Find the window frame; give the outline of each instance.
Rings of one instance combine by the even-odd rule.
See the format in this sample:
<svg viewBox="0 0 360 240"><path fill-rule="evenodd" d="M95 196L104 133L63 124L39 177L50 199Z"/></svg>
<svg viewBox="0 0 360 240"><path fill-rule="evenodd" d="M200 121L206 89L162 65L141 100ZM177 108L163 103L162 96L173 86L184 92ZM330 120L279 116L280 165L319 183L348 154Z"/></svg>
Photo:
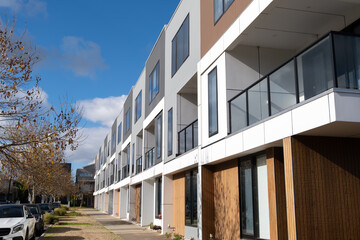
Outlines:
<svg viewBox="0 0 360 240"><path fill-rule="evenodd" d="M168 156L172 155L173 153L173 108L170 108L168 111L168 139L167 143L168 151ZM170 115L171 117L171 118L169 117Z"/></svg>
<svg viewBox="0 0 360 240"><path fill-rule="evenodd" d="M222 12L220 16L219 15L218 19L215 19L215 11L216 13L215 5L215 1L216 1L218 0L214 0L213 3L213 7L214 11L213 15L214 19L214 25L218 24L217 23L222 17L225 13L231 6L234 2L236 0L232 0L232 1L225 10L225 0L220 0L222 3Z"/></svg>
<svg viewBox="0 0 360 240"><path fill-rule="evenodd" d="M118 130L117 128L118 134L117 144L119 144L121 142L122 138L122 123L121 121L119 125L118 126Z"/></svg>
<svg viewBox="0 0 360 240"><path fill-rule="evenodd" d="M172 40L171 43L171 77L175 77L174 76L184 63L190 55L190 13L188 13ZM187 39L187 50L186 57L184 54L182 62L178 67L177 58L178 54L177 49L178 49L177 45L178 41L178 36L181 30L182 32L184 25L184 24L187 20L188 25L187 30L188 28ZM175 41L175 49L174 47L174 40ZM184 46L185 46L184 44L183 48L184 50ZM173 68L175 65L175 69ZM175 53L175 57L174 55ZM174 61L175 59L175 63Z"/></svg>
<svg viewBox="0 0 360 240"><path fill-rule="evenodd" d="M214 67L208 74L208 130L209 138L217 134L219 130L218 113L218 82L217 71L217 67ZM215 82L216 92L215 96L216 108L216 130L213 132L210 131L211 118L210 117L210 86L210 75L214 73L215 71Z"/></svg>
<svg viewBox="0 0 360 240"><path fill-rule="evenodd" d="M187 175L191 176L190 177L189 184L190 182L190 198L189 196L190 202L190 224L187 224L186 221L186 209L185 210L185 226L198 227L198 222L199 220L197 215L196 217L197 224L194 224L194 209L196 209L196 213L198 213L197 206L198 208L198 203L197 198L198 190L196 189L196 196L193 196L193 186L194 172L196 172L196 188L198 187L198 169L193 169L185 173L185 200L186 198L186 189L187 185L186 180ZM185 205L184 207L186 208L186 200L185 201ZM194 198L195 200L196 198L196 206L195 203Z"/></svg>
<svg viewBox="0 0 360 240"><path fill-rule="evenodd" d="M124 126L125 124L125 129L124 133L127 134L130 129L130 109L129 107L125 114L125 122Z"/></svg>
<svg viewBox="0 0 360 240"><path fill-rule="evenodd" d="M142 111L142 103L141 105L142 99L142 91L141 89L135 100L134 117L134 122L135 124L140 117L141 117Z"/></svg>
<svg viewBox="0 0 360 240"><path fill-rule="evenodd" d="M162 157L162 114L160 114L156 119L156 125L157 129L156 136L156 159L158 159ZM159 126L160 123L160 128Z"/></svg>
<svg viewBox="0 0 360 240"><path fill-rule="evenodd" d="M258 194L257 165L257 161L258 157L265 155L266 158L266 151L261 151L238 159L238 176L239 198L240 221L240 234L241 238L252 239L263 239L259 237L259 212L258 210L259 206ZM241 212L242 210L242 198L241 193L242 195L241 182L241 163L246 161L250 161L251 165L251 179L252 185L251 183L252 197L252 202L253 224L253 228L254 234L252 235L243 233L242 224Z"/></svg>
<svg viewBox="0 0 360 240"><path fill-rule="evenodd" d="M149 104L151 104L154 99L155 99L158 94L160 90L159 89L160 68L160 59L156 64L149 76ZM153 91L153 76L156 69L156 86L157 84L156 92Z"/></svg>

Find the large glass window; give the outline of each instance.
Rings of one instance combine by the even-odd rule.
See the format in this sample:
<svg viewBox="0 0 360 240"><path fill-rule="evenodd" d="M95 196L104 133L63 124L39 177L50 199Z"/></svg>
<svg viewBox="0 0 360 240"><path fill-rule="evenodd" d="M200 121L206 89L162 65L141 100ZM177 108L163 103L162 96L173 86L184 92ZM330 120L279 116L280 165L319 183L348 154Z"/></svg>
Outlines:
<svg viewBox="0 0 360 240"><path fill-rule="evenodd" d="M129 131L130 127L130 108L129 108L126 113L125 116L125 134Z"/></svg>
<svg viewBox="0 0 360 240"><path fill-rule="evenodd" d="M156 182L156 201L155 218L162 218L162 206L161 208L162 202L162 177L158 177L160 178L157 178L155 182Z"/></svg>
<svg viewBox="0 0 360 240"><path fill-rule="evenodd" d="M185 225L192 226L197 226L197 174L197 170L193 170L193 171L186 173L185 178Z"/></svg>
<svg viewBox="0 0 360 240"><path fill-rule="evenodd" d="M172 107L168 112L168 156L172 155L173 149L173 112Z"/></svg>
<svg viewBox="0 0 360 240"><path fill-rule="evenodd" d="M209 116L208 114L209 120L209 136L211 136L217 133L218 131L218 108L217 87L217 68L215 68L209 73L208 78L208 106Z"/></svg>
<svg viewBox="0 0 360 240"><path fill-rule="evenodd" d="M227 10L234 1L235 0L214 0L214 21L215 25L216 23L220 18Z"/></svg>
<svg viewBox="0 0 360 240"><path fill-rule="evenodd" d="M135 118L134 122L136 122L141 116L141 109L142 111L141 106L142 96L142 92L141 90L135 100Z"/></svg>
<svg viewBox="0 0 360 240"><path fill-rule="evenodd" d="M241 233L242 237L266 239L270 239L269 218L268 192L267 177L266 155L262 154L249 158L240 161L240 176L239 180L240 188L240 205L241 227Z"/></svg>
<svg viewBox="0 0 360 240"><path fill-rule="evenodd" d="M159 91L159 62L158 62L151 73L149 77L149 103L151 103L154 98L155 98Z"/></svg>
<svg viewBox="0 0 360 240"><path fill-rule="evenodd" d="M122 130L122 123L121 121L118 127L118 142L117 140L118 144L121 142Z"/></svg>
<svg viewBox="0 0 360 240"><path fill-rule="evenodd" d="M161 157L161 151L162 135L162 115L160 115L157 119L157 126L156 130L157 128L156 139L156 157L159 158Z"/></svg>
<svg viewBox="0 0 360 240"><path fill-rule="evenodd" d="M189 55L189 16L188 14L172 41L172 76L174 76L177 71L185 61Z"/></svg>

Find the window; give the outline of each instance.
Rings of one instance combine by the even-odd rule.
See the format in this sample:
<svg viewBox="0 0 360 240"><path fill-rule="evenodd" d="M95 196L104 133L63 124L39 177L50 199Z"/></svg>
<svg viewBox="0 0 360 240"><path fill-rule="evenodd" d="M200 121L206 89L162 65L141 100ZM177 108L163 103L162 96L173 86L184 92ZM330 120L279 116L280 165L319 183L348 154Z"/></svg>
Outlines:
<svg viewBox="0 0 360 240"><path fill-rule="evenodd" d="M157 178L155 182L156 182L156 201L155 218L162 218L162 207L161 209L162 201L162 177L158 177L160 178Z"/></svg>
<svg viewBox="0 0 360 240"><path fill-rule="evenodd" d="M122 123L120 123L118 127L118 145L121 141L122 129Z"/></svg>
<svg viewBox="0 0 360 240"><path fill-rule="evenodd" d="M129 131L130 127L130 108L129 108L126 113L125 116L125 134Z"/></svg>
<svg viewBox="0 0 360 240"><path fill-rule="evenodd" d="M159 91L159 62L158 62L155 67L151 73L149 77L149 103L151 103L154 98L155 98ZM141 107L141 104L140 105Z"/></svg>
<svg viewBox="0 0 360 240"><path fill-rule="evenodd" d="M190 226L197 226L197 169L192 171L185 174L185 225Z"/></svg>
<svg viewBox="0 0 360 240"><path fill-rule="evenodd" d="M130 143L127 147L127 174L129 174L130 159Z"/></svg>
<svg viewBox="0 0 360 240"><path fill-rule="evenodd" d="M113 128L111 142L111 154L113 154L115 152L116 148L116 128L117 127Z"/></svg>
<svg viewBox="0 0 360 240"><path fill-rule="evenodd" d="M208 78L208 101L209 109L208 107L209 114L208 112L209 122L209 135L210 137L218 133L218 112L217 85L217 68L215 68L209 73Z"/></svg>
<svg viewBox="0 0 360 240"><path fill-rule="evenodd" d="M133 143L132 152L132 172L134 175L135 171L135 143Z"/></svg>
<svg viewBox="0 0 360 240"><path fill-rule="evenodd" d="M161 157L161 151L162 135L162 116L160 115L157 119L157 125L156 142L156 157L159 158Z"/></svg>
<svg viewBox="0 0 360 240"><path fill-rule="evenodd" d="M168 156L172 155L173 143L173 116L172 107L168 112Z"/></svg>
<svg viewBox="0 0 360 240"><path fill-rule="evenodd" d="M216 24L217 22L221 17L228 9L234 1L235 0L214 0L214 23Z"/></svg>
<svg viewBox="0 0 360 240"><path fill-rule="evenodd" d="M187 15L187 16L174 37L172 41L172 76L174 76L177 71L185 61L189 55L189 15Z"/></svg>
<svg viewBox="0 0 360 240"><path fill-rule="evenodd" d="M135 100L135 121L133 122L137 123L136 122L141 116L141 106L142 92L141 90Z"/></svg>
<svg viewBox="0 0 360 240"><path fill-rule="evenodd" d="M239 164L240 172L239 182L240 188L240 197L241 237L246 238L251 238L270 239L269 218L269 212L268 199L266 155L263 154L241 160Z"/></svg>

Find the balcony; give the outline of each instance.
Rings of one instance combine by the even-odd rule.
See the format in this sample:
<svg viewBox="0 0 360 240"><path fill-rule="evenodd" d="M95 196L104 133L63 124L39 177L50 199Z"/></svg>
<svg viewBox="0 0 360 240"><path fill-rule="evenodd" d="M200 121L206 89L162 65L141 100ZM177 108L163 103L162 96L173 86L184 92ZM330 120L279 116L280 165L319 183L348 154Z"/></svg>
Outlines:
<svg viewBox="0 0 360 240"><path fill-rule="evenodd" d="M330 32L280 66L270 73L260 79L229 101L230 127L230 133L236 132L271 116L284 111L297 104L313 97L332 88L360 89L360 37L337 32Z"/></svg>
<svg viewBox="0 0 360 240"><path fill-rule="evenodd" d="M153 146L153 148L149 150L149 151L145 153L145 168L143 169L147 169L153 166L154 166L155 162L155 149Z"/></svg>
<svg viewBox="0 0 360 240"><path fill-rule="evenodd" d="M198 120L196 120L190 124L178 133L178 155L180 155L198 146Z"/></svg>
<svg viewBox="0 0 360 240"><path fill-rule="evenodd" d="M141 171L142 173L142 157L139 157L136 161L136 174L140 173Z"/></svg>

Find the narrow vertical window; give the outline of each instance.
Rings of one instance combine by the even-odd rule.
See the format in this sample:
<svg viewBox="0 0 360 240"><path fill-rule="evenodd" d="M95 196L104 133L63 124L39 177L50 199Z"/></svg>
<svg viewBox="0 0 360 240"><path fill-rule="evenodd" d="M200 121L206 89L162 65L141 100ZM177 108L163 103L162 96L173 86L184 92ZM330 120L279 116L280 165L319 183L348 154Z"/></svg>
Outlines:
<svg viewBox="0 0 360 240"><path fill-rule="evenodd" d="M132 172L134 175L135 171L135 143L133 143L132 148Z"/></svg>
<svg viewBox="0 0 360 240"><path fill-rule="evenodd" d="M129 108L126 113L125 116L125 134L129 131L130 127L130 108Z"/></svg>
<svg viewBox="0 0 360 240"><path fill-rule="evenodd" d="M189 15L187 15L187 16L174 37L172 41L172 76L173 76L185 61L189 55Z"/></svg>
<svg viewBox="0 0 360 240"><path fill-rule="evenodd" d="M185 174L185 225L190 226L197 226L197 221L198 223L197 216L197 170L192 171Z"/></svg>
<svg viewBox="0 0 360 240"><path fill-rule="evenodd" d="M141 104L142 92L141 90L135 100L135 118L134 123L138 122L137 121L141 116Z"/></svg>
<svg viewBox="0 0 360 240"><path fill-rule="evenodd" d="M173 114L172 107L168 112L168 156L172 155L173 151Z"/></svg>
<svg viewBox="0 0 360 240"><path fill-rule="evenodd" d="M118 127L118 145L121 141L122 131L122 123L120 123Z"/></svg>
<svg viewBox="0 0 360 240"><path fill-rule="evenodd" d="M161 150L162 134L162 116L160 115L157 119L157 126L156 143L156 157L159 158L161 157Z"/></svg>
<svg viewBox="0 0 360 240"><path fill-rule="evenodd" d="M217 68L215 68L209 73L208 78L208 108L209 128L209 135L210 137L218 133L218 107L217 86Z"/></svg>
<svg viewBox="0 0 360 240"><path fill-rule="evenodd" d="M155 98L159 91L159 62L158 62L149 76L149 103L151 103L154 98Z"/></svg>
<svg viewBox="0 0 360 240"><path fill-rule="evenodd" d="M126 175L127 177L129 173L130 163L130 143L127 148L127 175Z"/></svg>
<svg viewBox="0 0 360 240"><path fill-rule="evenodd" d="M155 218L162 218L162 206L161 208L162 202L162 177L160 177L156 179L156 203Z"/></svg>

